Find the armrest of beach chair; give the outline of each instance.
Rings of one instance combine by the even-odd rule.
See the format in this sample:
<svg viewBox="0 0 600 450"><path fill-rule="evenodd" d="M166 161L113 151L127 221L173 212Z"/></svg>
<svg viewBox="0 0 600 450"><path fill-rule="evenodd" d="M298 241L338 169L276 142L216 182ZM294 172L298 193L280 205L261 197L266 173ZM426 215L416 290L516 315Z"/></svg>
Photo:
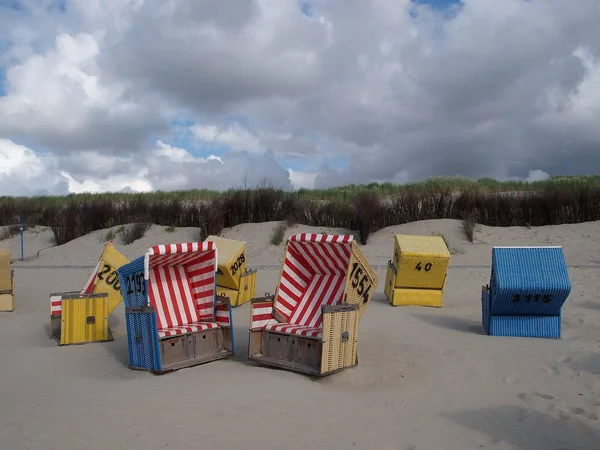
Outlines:
<svg viewBox="0 0 600 450"><path fill-rule="evenodd" d="M232 310L231 305L230 298L225 296L218 296L217 301L215 307L215 321L222 327L231 327L232 323L231 310Z"/></svg>
<svg viewBox="0 0 600 450"><path fill-rule="evenodd" d="M274 296L267 293L262 297L252 298L250 303L250 331L257 331L262 329L267 325L278 323L278 322L273 316Z"/></svg>
<svg viewBox="0 0 600 450"><path fill-rule="evenodd" d="M329 372L337 370L341 368L350 367L357 364L357 336L359 320L359 312L360 306L357 304L342 304L340 305L324 305L322 308L322 320L323 330L322 339L323 345L322 362L323 372Z"/></svg>

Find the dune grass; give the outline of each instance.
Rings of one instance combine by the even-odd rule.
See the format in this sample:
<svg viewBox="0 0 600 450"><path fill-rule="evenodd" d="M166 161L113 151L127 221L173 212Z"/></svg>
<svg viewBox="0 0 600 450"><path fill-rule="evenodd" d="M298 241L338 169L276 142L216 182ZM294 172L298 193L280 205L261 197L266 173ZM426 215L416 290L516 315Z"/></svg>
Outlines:
<svg viewBox="0 0 600 450"><path fill-rule="evenodd" d="M324 190L301 190L290 192L277 189L265 183L254 187L246 187L220 192L204 190L193 190L172 192L84 194L40 197L0 197L0 225L14 225L21 216L28 226L43 225L52 227L58 246L95 230L133 223L147 223L173 227L198 227L202 236L220 233L223 228L245 223L273 221L285 221L314 226L344 228L357 231L361 241L366 244L369 234L385 227L419 220L448 218L462 220L469 239L475 224L494 226L539 226L600 220L600 176L581 177L554 177L544 181L531 183L517 182L502 182L490 179L472 180L460 177L435 177L419 183L399 185L389 183L345 186Z"/></svg>

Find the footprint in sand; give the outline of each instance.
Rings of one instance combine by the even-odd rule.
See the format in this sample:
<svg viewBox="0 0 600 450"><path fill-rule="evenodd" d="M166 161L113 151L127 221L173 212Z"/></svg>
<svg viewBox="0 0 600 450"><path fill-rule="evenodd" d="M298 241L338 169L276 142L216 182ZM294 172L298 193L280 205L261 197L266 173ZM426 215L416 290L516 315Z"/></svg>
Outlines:
<svg viewBox="0 0 600 450"><path fill-rule="evenodd" d="M573 414L581 416L589 420L595 421L598 420L598 416L595 414L585 410L581 408L570 408L569 411Z"/></svg>
<svg viewBox="0 0 600 450"><path fill-rule="evenodd" d="M558 375L561 373L557 366L544 366L543 365L542 370L550 374L551 375Z"/></svg>
<svg viewBox="0 0 600 450"><path fill-rule="evenodd" d="M559 416L562 420L568 420L572 418L572 415L580 416L591 421L598 421L598 415L579 407L567 407L563 405L554 403L549 403L549 411L556 410ZM536 399L554 400L554 397L550 395L535 392L530 394L524 393L518 394L519 399L528 404L532 403L536 403ZM523 417L519 417L518 420L522 421Z"/></svg>
<svg viewBox="0 0 600 450"><path fill-rule="evenodd" d="M522 377L509 376L503 378L503 382L506 384L516 384L520 381Z"/></svg>
<svg viewBox="0 0 600 450"><path fill-rule="evenodd" d="M572 361L572 357L568 356L566 357L558 357L556 361L560 363L568 363Z"/></svg>
<svg viewBox="0 0 600 450"><path fill-rule="evenodd" d="M530 403L536 399L537 398L541 398L545 400L553 400L554 398L553 396L545 394L535 392L530 394L522 393L518 394L519 399L520 399L526 403Z"/></svg>

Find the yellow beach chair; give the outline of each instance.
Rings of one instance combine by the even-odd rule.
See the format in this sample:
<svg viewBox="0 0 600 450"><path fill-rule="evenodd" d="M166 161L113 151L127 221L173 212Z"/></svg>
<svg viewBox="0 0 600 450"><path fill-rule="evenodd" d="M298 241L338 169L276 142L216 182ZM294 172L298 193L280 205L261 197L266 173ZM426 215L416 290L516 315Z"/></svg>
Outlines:
<svg viewBox="0 0 600 450"><path fill-rule="evenodd" d="M384 291L391 305L396 306L418 305L419 306L442 307L442 301L448 267L450 259L450 253L443 238L439 236L426 236L397 234L394 241L394 258L388 264Z"/></svg>
<svg viewBox="0 0 600 450"><path fill-rule="evenodd" d="M0 251L0 311L5 312L9 312L14 311L14 272L11 268L10 250L7 248L2 248Z"/></svg>
<svg viewBox="0 0 600 450"><path fill-rule="evenodd" d="M216 283L216 292L218 297L228 297L232 308L245 304L255 296L256 289L257 275L256 269L248 269L247 265L246 246L245 242L211 235L206 238L204 242L213 242L219 250L218 255L218 263Z"/></svg>
<svg viewBox="0 0 600 450"><path fill-rule="evenodd" d="M109 341L113 340L112 332L109 327L108 318L111 313L123 300L117 270L123 265L130 262L108 241L96 266L83 289L79 291L70 291L50 294L51 312L50 337L56 339L60 345L81 344L90 342Z"/></svg>

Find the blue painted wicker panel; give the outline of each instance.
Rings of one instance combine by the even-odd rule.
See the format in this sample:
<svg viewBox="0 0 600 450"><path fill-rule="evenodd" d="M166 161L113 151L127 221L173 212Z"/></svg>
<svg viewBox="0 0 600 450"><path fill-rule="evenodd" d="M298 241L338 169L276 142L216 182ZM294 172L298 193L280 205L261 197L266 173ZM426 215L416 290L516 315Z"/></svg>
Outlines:
<svg viewBox="0 0 600 450"><path fill-rule="evenodd" d="M490 305L490 294L483 289L482 290L482 322L484 330L489 334L489 323L490 313L489 309Z"/></svg>
<svg viewBox="0 0 600 450"><path fill-rule="evenodd" d="M150 313L126 313L130 362L131 367L148 369L149 370L161 370L160 354L156 323L156 317L154 312Z"/></svg>
<svg viewBox="0 0 600 450"><path fill-rule="evenodd" d="M571 291L571 285L562 248L534 247L522 248L494 248L492 252L491 311L492 315L526 315L557 316Z"/></svg>
<svg viewBox="0 0 600 450"><path fill-rule="evenodd" d="M520 316L516 315L508 316L500 316L492 315L489 320L489 334L495 336L525 337L528 338L549 338L560 339L561 335L561 316Z"/></svg>
<svg viewBox="0 0 600 450"><path fill-rule="evenodd" d="M124 301L126 307L134 307L145 306L148 304L147 293L147 284L144 280L144 256L137 258L129 263L122 266L118 269L119 282L121 291Z"/></svg>

